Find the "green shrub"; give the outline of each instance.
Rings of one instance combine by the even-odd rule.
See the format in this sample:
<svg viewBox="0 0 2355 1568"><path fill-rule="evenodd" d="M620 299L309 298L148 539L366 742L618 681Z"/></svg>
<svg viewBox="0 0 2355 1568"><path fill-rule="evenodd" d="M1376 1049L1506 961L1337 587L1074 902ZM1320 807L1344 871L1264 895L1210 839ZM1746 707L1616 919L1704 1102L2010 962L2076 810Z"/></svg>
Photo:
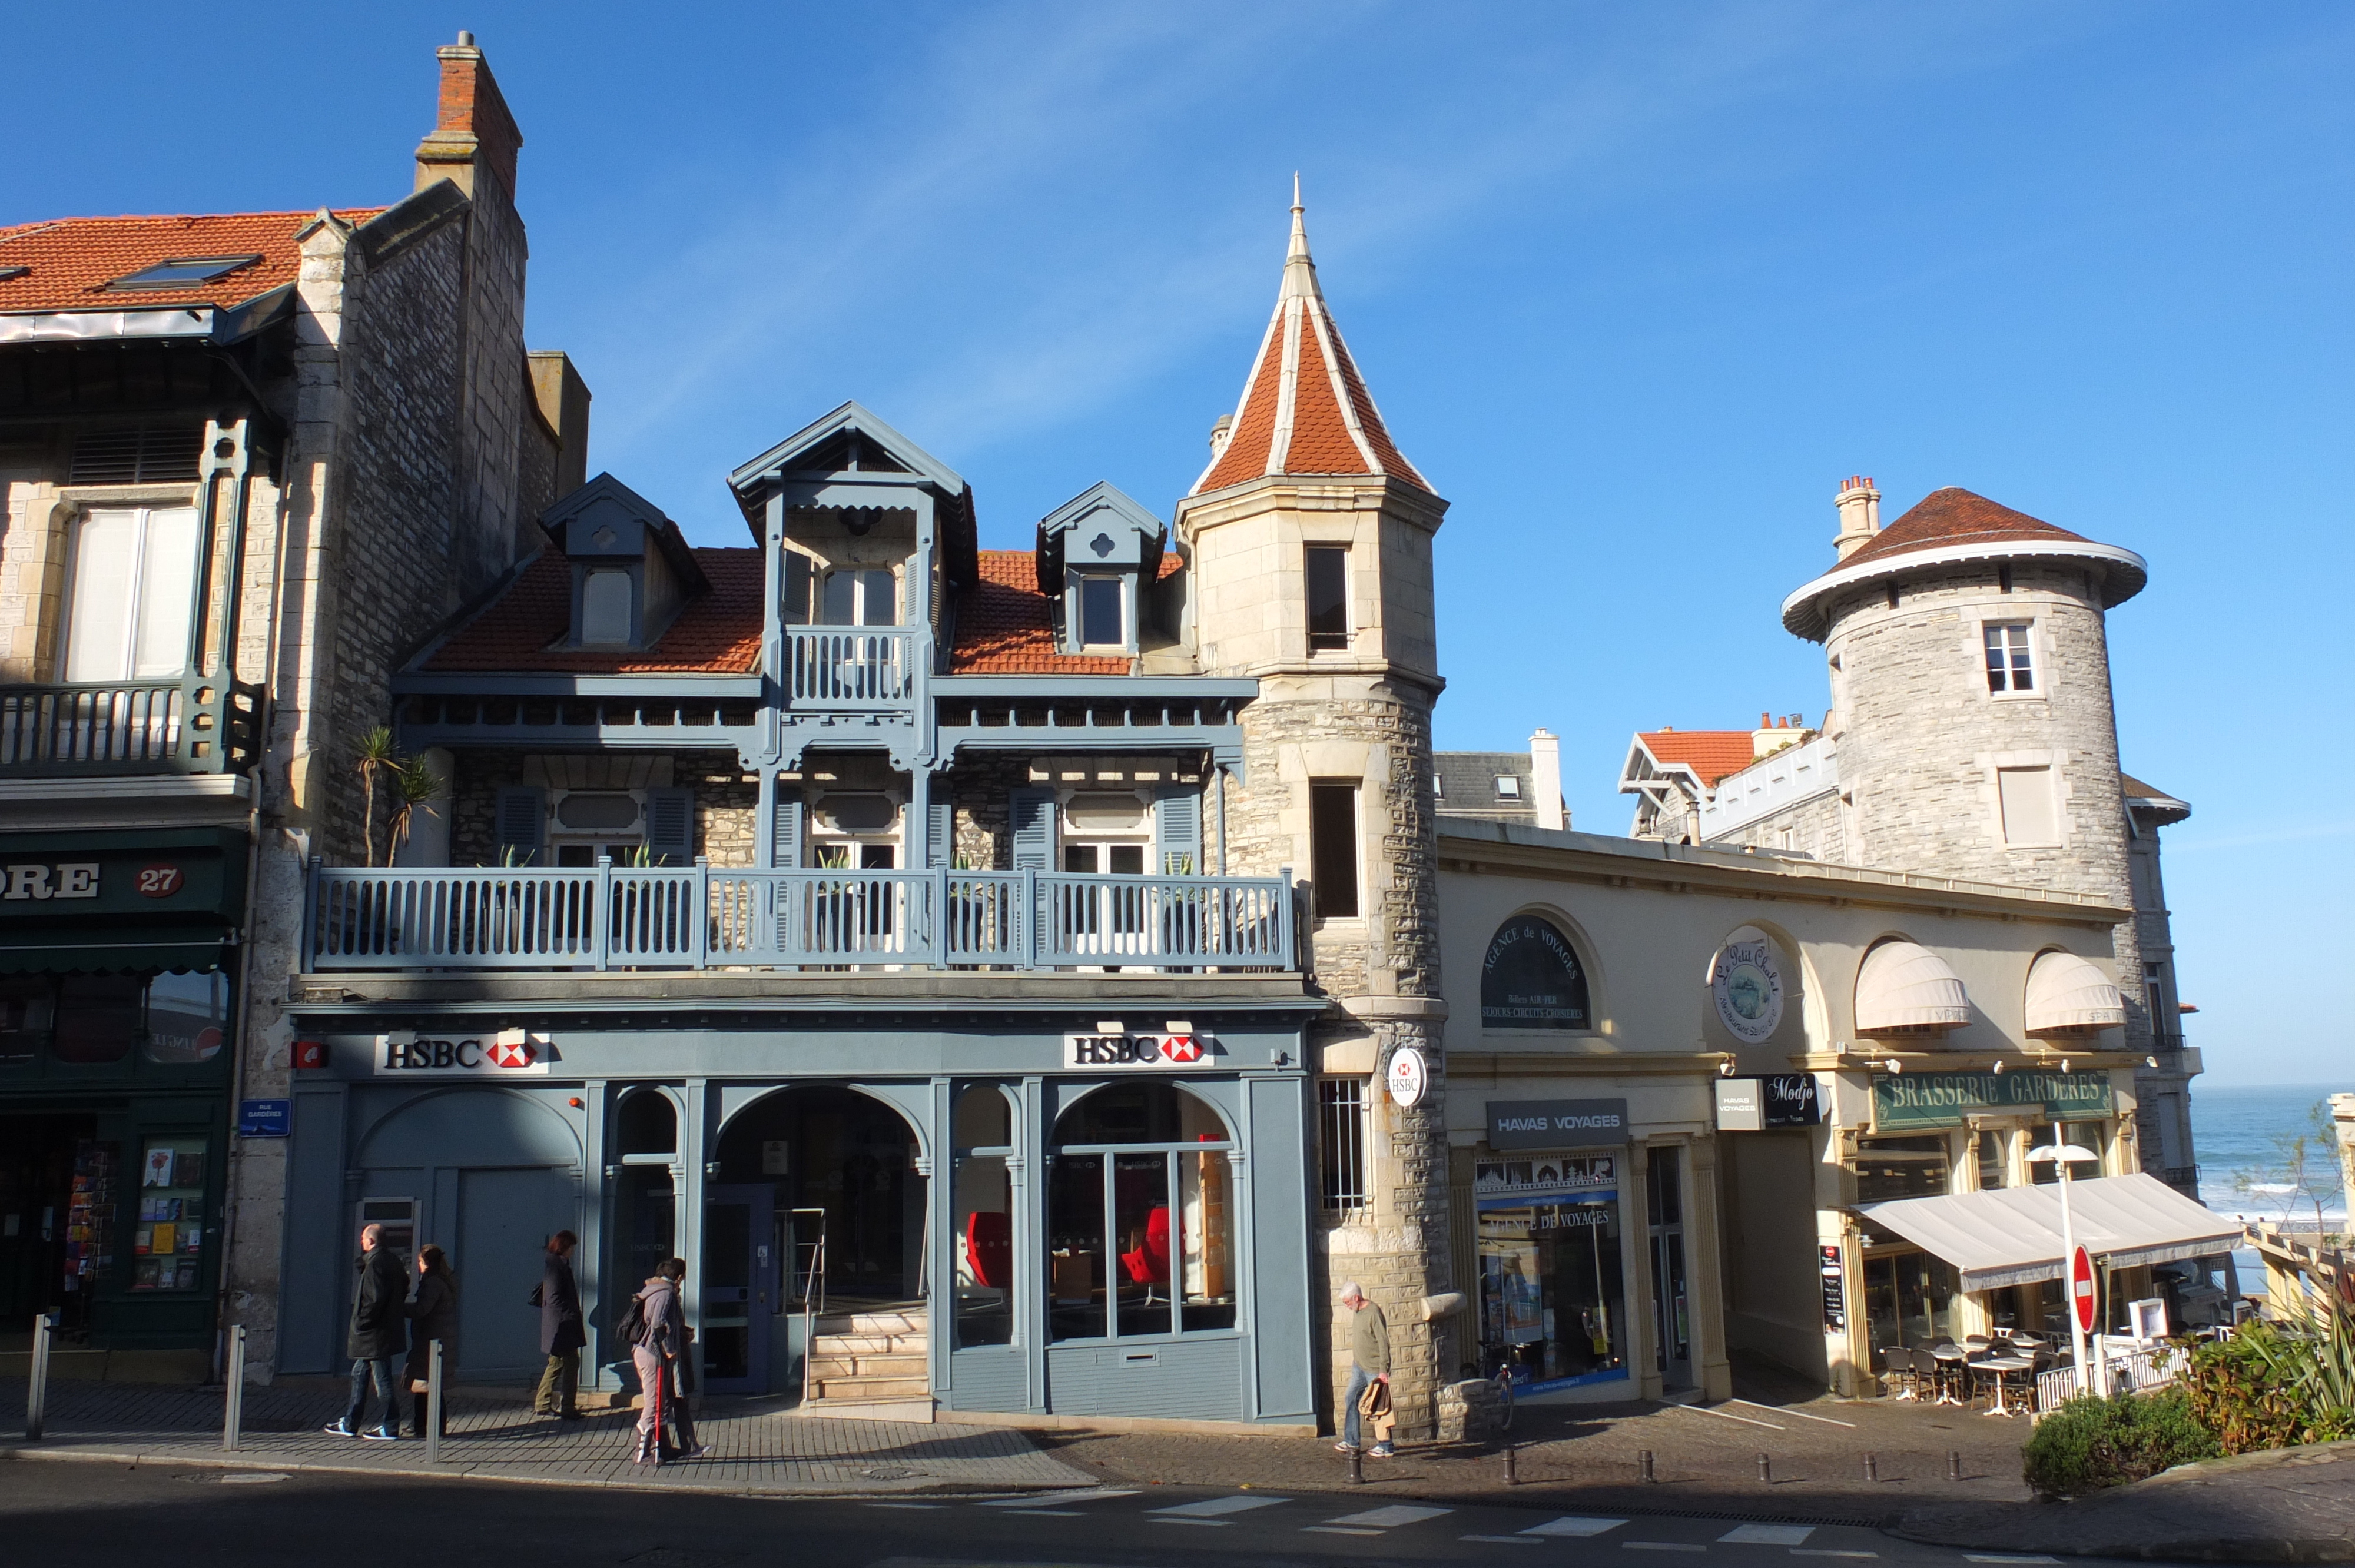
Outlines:
<svg viewBox="0 0 2355 1568"><path fill-rule="evenodd" d="M2147 1478L2176 1465L2219 1456L2222 1451L2214 1434L2194 1417L2190 1402L2181 1390L2169 1389L2147 1394L2088 1395L2072 1399L2039 1422L2023 1449L2024 1479L2041 1495L2073 1497Z"/></svg>
<svg viewBox="0 0 2355 1568"><path fill-rule="evenodd" d="M2224 1451L2232 1454L2355 1437L2355 1311L2324 1308L2302 1321L2244 1323L2224 1340L2193 1347L2182 1383L2194 1415L2219 1438Z"/></svg>

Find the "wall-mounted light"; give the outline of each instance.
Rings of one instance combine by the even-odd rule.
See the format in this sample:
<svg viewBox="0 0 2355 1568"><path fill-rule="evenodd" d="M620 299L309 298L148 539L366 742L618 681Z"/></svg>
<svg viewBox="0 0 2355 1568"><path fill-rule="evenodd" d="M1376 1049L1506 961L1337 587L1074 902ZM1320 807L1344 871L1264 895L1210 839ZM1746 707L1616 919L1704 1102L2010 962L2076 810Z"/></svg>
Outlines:
<svg viewBox="0 0 2355 1568"><path fill-rule="evenodd" d="M1902 1062L1893 1057L1886 1060L1883 1065L1886 1070L1892 1075L1902 1074Z"/></svg>
<svg viewBox="0 0 2355 1568"><path fill-rule="evenodd" d="M2146 1056L2146 1065L2150 1068L2155 1069L2158 1066L2155 1054Z"/></svg>
<svg viewBox="0 0 2355 1568"><path fill-rule="evenodd" d="M2070 1059L2064 1058L2061 1060L2060 1068L2061 1072L2065 1075L2071 1071Z"/></svg>
<svg viewBox="0 0 2355 1568"><path fill-rule="evenodd" d="M1721 1076L1727 1077L1733 1075L1735 1069L1735 1060L1731 1053L1721 1055L1718 1071Z"/></svg>
<svg viewBox="0 0 2355 1568"><path fill-rule="evenodd" d="M1992 1065L1992 1072L1996 1075L2001 1075L2005 1069L2005 1063L2000 1059L1996 1059Z"/></svg>

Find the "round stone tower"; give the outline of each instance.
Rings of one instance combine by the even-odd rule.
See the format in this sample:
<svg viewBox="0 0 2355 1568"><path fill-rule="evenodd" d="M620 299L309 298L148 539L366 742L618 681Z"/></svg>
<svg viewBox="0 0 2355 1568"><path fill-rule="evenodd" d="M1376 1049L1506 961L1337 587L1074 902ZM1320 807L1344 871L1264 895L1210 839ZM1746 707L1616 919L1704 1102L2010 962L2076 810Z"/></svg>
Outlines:
<svg viewBox="0 0 2355 1568"><path fill-rule="evenodd" d="M1884 529L1872 481L1856 477L1841 486L1836 567L1788 597L1782 610L1786 630L1827 647L1847 859L1863 865L2092 894L2125 910L2135 906L2106 641L2105 613L2144 588L2147 566L2134 552L2088 540L1957 487L1936 490ZM2153 1037L2135 921L2115 927L2115 978L2127 1007L2126 1049L2149 1053Z"/></svg>
<svg viewBox="0 0 2355 1568"><path fill-rule="evenodd" d="M1454 1368L1444 1312L1425 1303L1449 1289L1448 1174L1436 916L1431 710L1438 693L1431 542L1447 506L1394 445L1321 296L1295 188L1289 248L1275 310L1233 415L1219 421L1210 462L1176 513L1195 592L1192 635L1203 673L1257 678L1260 694L1243 711L1244 777L1222 783L1226 869L1261 875L1288 866L1305 880L1311 982L1331 1003L1310 1044L1320 1083L1319 1139L1333 1140L1343 1118L1366 1128L1363 1191L1322 1213L1319 1284L1327 1297L1353 1279L1386 1311L1393 1352L1393 1399L1403 1435L1433 1432L1442 1371ZM1430 1071L1421 1101L1401 1108L1381 1091L1391 1058L1407 1046L1420 1051ZM1337 1307L1328 1337L1337 1400L1348 1370L1348 1327ZM1357 1150L1332 1148L1323 1164L1359 1158Z"/></svg>

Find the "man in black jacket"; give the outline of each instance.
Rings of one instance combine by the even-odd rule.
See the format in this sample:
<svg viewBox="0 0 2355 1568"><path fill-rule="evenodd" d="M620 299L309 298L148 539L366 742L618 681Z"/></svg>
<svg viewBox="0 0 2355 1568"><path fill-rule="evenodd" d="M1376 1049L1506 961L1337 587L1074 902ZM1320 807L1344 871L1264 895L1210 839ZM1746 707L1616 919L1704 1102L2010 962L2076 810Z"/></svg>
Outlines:
<svg viewBox="0 0 2355 1568"><path fill-rule="evenodd" d="M543 1280L529 1298L541 1313L541 1344L548 1361L535 1396L535 1414L567 1420L578 1420L579 1351L587 1344L584 1319L576 1279L569 1259L579 1240L570 1230L559 1230L548 1242Z"/></svg>
<svg viewBox="0 0 2355 1568"><path fill-rule="evenodd" d="M407 1332L404 1309L408 1293L407 1273L400 1256L383 1244L382 1226L370 1223L361 1231L361 1254L357 1263L357 1278L347 1338L347 1354L351 1359L349 1404L343 1418L325 1429L328 1434L379 1440L398 1440L401 1428L394 1361L407 1349ZM383 1405L381 1423L373 1428L362 1425L371 1378Z"/></svg>

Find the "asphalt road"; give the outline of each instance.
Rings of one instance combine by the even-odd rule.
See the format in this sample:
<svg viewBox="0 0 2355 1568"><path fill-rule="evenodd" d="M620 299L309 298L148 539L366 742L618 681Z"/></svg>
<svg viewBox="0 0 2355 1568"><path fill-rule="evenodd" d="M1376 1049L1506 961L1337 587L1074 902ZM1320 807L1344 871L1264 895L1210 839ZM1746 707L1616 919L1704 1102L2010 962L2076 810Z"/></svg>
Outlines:
<svg viewBox="0 0 2355 1568"><path fill-rule="evenodd" d="M3 1459L0 1473L0 1561L22 1563L169 1564L171 1568L336 1568L357 1562L396 1562L425 1568L966 1568L1014 1564L1187 1568L1206 1564L1490 1563L1640 1568L1828 1568L2050 1563L2053 1558L1977 1554L1905 1542L1866 1528L1784 1525L1674 1516L1591 1517L1497 1506L1444 1507L1332 1495L1154 1487L1013 1498L1004 1501L750 1499L503 1484L296 1475L206 1468Z"/></svg>

